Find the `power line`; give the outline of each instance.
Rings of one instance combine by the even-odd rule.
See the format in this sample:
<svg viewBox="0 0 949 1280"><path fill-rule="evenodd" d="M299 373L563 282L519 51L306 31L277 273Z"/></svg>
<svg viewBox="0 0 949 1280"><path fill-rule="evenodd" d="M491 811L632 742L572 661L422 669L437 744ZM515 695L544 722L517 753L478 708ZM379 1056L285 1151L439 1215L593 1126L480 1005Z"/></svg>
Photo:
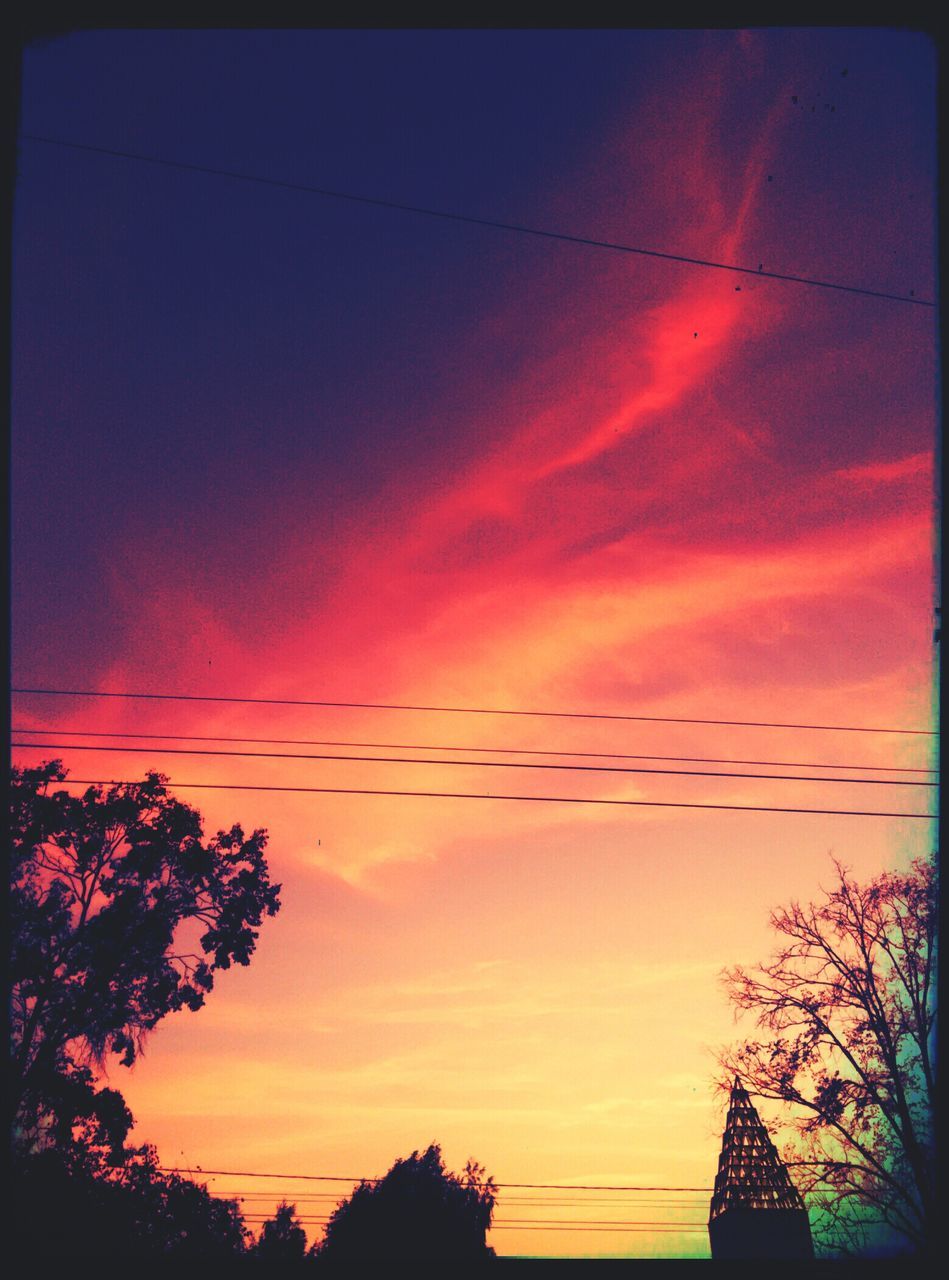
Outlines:
<svg viewBox="0 0 949 1280"><path fill-rule="evenodd" d="M707 1231L707 1224L675 1224L674 1220L664 1220L654 1224L634 1225L621 1222L617 1225L584 1225L580 1219L568 1225L559 1225L540 1219L526 1219L522 1222L502 1223L491 1223L487 1231L501 1231L505 1230L524 1231L597 1232L601 1233L614 1232L630 1233L635 1232L666 1233L670 1234L689 1231ZM328 1226L329 1218L293 1215L302 1226ZM255 1226L261 1225L273 1216L264 1214L250 1215L241 1214L242 1220Z"/></svg>
<svg viewBox="0 0 949 1280"><path fill-rule="evenodd" d="M257 1178L262 1179L282 1179L298 1181L340 1182L354 1184L362 1183L373 1184L383 1181L383 1177L372 1177L341 1175L322 1175L249 1171L229 1171L214 1169L188 1168L157 1166L159 1172L183 1175L207 1177L212 1176ZM697 1192L711 1194L713 1187L630 1184L544 1184L513 1182L494 1182L494 1187L509 1189L530 1189L584 1191Z"/></svg>
<svg viewBox="0 0 949 1280"><path fill-rule="evenodd" d="M531 1218L527 1219L492 1223L486 1230L513 1230L600 1231L620 1231L655 1230L665 1232L707 1230L707 1224L692 1222L678 1224L673 1220L591 1220L587 1223L583 1220L559 1219L550 1220ZM330 1218L295 1214L294 1218L302 1225L313 1226L326 1226ZM256 1226L270 1219L272 1215L262 1214L241 1214L243 1220Z"/></svg>
<svg viewBox="0 0 949 1280"><path fill-rule="evenodd" d="M477 753L532 755L583 758L622 759L693 763L737 764L746 766L840 769L851 769L869 772L892 772L937 774L938 770L913 767L810 762L631 754L614 752L536 750L523 748L407 743L398 743L247 737L216 735L158 734L38 728L34 727L12 727L11 733L88 737L175 741L227 742L273 745L337 746L366 749L371 748L401 750L454 751Z"/></svg>
<svg viewBox="0 0 949 1280"><path fill-rule="evenodd" d="M579 1188L566 1189L557 1184L526 1184L529 1193L498 1196L505 1204L564 1205L597 1203L607 1205L634 1203L688 1206L706 1202L704 1197L712 1192L712 1188L694 1188L602 1187L586 1184ZM226 1192L213 1192L243 1199L257 1199L269 1202L283 1194L278 1190L238 1186ZM315 1175L288 1175L259 1173L225 1174L221 1171L205 1170L192 1166L187 1172L194 1175L236 1176L311 1180ZM318 1200L335 1200L339 1193L330 1189L311 1190L293 1190L294 1198L301 1201ZM374 1182L380 1179L320 1176L317 1180L347 1182ZM525 1184L494 1183L494 1187L506 1190L524 1188ZM577 1191L598 1193L593 1200ZM166 1168L164 1172L186 1172L180 1168ZM657 1200L654 1194L660 1194L669 1198ZM554 1195L536 1193L552 1191L559 1193Z"/></svg>
<svg viewBox="0 0 949 1280"><path fill-rule="evenodd" d="M548 1207L554 1204L564 1204L571 1207L599 1204L614 1207L624 1204L646 1204L653 1208L660 1204L664 1207L694 1208L707 1202L703 1192L698 1192L689 1197L681 1196L669 1199L655 1199L642 1193L632 1197L618 1192L612 1196L539 1196L497 1196L497 1204L528 1204L535 1207ZM228 1190L213 1190L212 1194L230 1199L238 1199L242 1202L253 1201L269 1204L287 1196L273 1189L266 1193L239 1187ZM306 1201L327 1201L337 1204L342 1192L295 1192L290 1193L297 1204Z"/></svg>
<svg viewBox="0 0 949 1280"><path fill-rule="evenodd" d="M240 171L224 169L32 134L22 134L25 140L207 175L223 177L340 200L407 212L430 217L486 227L586 246L757 277L933 308L935 302L915 297L832 282L816 278L732 265L710 260L634 246L440 210L283 180L273 179Z"/></svg>
<svg viewBox="0 0 949 1280"><path fill-rule="evenodd" d="M675 1219L648 1220L633 1219L601 1220L595 1219L524 1217L526 1218L510 1218L503 1221L492 1223L491 1229L502 1227L513 1227L531 1224L545 1226L566 1225L583 1225L591 1228L596 1226L603 1227L648 1226L700 1227L706 1228L708 1223L692 1221L679 1221ZM312 1214L305 1212L293 1214L302 1223L326 1224L329 1220L328 1216ZM247 1221L262 1221L272 1216L260 1210L241 1215ZM231 1196L221 1198L233 1199Z"/></svg>
<svg viewBox="0 0 949 1280"><path fill-rule="evenodd" d="M655 1234L674 1234L678 1231L708 1231L707 1221L700 1226L686 1224L677 1227L670 1221L670 1225L642 1226L584 1226L577 1222L568 1226L551 1225L547 1226L527 1226L515 1225L510 1222L497 1222L488 1228L489 1231L648 1231Z"/></svg>
<svg viewBox="0 0 949 1280"><path fill-rule="evenodd" d="M489 1227L488 1231L648 1231L652 1234L674 1234L678 1231L708 1231L708 1225L696 1226L582 1226L578 1225L564 1226L513 1226L504 1222Z"/></svg>
<svg viewBox="0 0 949 1280"><path fill-rule="evenodd" d="M826 815L924 819L935 820L940 815L932 813L846 810L815 808L740 805L716 803L682 802L579 797L393 790L386 789L279 786L254 784L169 782L171 786L180 789L207 789L319 794L364 795L423 798L443 798L503 801L596 804L630 807L653 807ZM83 779L67 779L60 785L139 786L139 782L125 780Z"/></svg>
<svg viewBox="0 0 949 1280"><path fill-rule="evenodd" d="M496 1203L504 1206L513 1205L528 1205L538 1207L584 1207L594 1204L616 1207L629 1204L696 1209L698 1205L708 1203L704 1196L657 1200L646 1196L600 1197L531 1197L498 1195ZM238 1199L241 1203L258 1202L269 1204L286 1197L275 1191L249 1191L242 1189L225 1191L212 1191L213 1195L229 1199ZM295 1203L317 1201L339 1203L340 1192L297 1192L293 1190L290 1194Z"/></svg>
<svg viewBox="0 0 949 1280"><path fill-rule="evenodd" d="M772 728L927 736L936 736L936 731L917 729L811 724L635 715L629 714L531 710L372 703L364 702L240 697L211 695L162 694L135 692L108 692L12 687L11 693L29 695L174 701L364 709L512 716L713 725L720 726Z"/></svg>
<svg viewBox="0 0 949 1280"><path fill-rule="evenodd" d="M708 1225L703 1223L701 1227L697 1226L581 1226L577 1224L569 1226L515 1226L502 1221L488 1227L488 1231L648 1231L652 1234L674 1234L678 1231L708 1231Z"/></svg>
<svg viewBox="0 0 949 1280"><path fill-rule="evenodd" d="M487 1231L517 1230L585 1231L596 1232L622 1231L651 1231L666 1233L707 1230L707 1222L678 1222L674 1219L652 1220L598 1220L526 1218L491 1223ZM304 1226L327 1226L331 1220L328 1216L318 1216L294 1213L294 1220ZM256 1227L273 1218L273 1214L261 1213L240 1213L244 1222Z"/></svg>
<svg viewBox="0 0 949 1280"><path fill-rule="evenodd" d="M160 747L131 747L119 745L13 742L12 749L62 750L150 754L167 754L283 760L340 761L379 763L414 764L479 768L533 769L666 776L729 778L885 786L936 787L937 783L933 781L752 773L739 772L598 765L577 765L533 762L484 760L474 761L456 759L273 752L263 752Z"/></svg>

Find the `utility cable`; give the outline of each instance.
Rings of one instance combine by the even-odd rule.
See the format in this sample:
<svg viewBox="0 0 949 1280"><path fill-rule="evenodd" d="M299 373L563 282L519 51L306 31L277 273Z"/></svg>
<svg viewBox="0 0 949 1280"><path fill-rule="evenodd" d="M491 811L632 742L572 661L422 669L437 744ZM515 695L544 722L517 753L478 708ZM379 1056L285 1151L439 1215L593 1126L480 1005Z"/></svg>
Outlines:
<svg viewBox="0 0 949 1280"><path fill-rule="evenodd" d="M15 694L30 695L244 704L387 710L511 716L712 725L738 727L772 728L930 736L937 736L937 732L922 729L794 723L634 715L630 714L531 710L374 703L365 702L240 697L211 695L166 694L14 687L10 691Z"/></svg>
<svg viewBox="0 0 949 1280"><path fill-rule="evenodd" d="M492 1223L486 1231L537 1231L621 1233L647 1232L651 1234L673 1234L681 1232L707 1231L707 1224L689 1224L675 1225L673 1220L663 1221L654 1225L628 1225L624 1223L617 1225L584 1225L582 1220L571 1221L571 1225L560 1225L540 1219L529 1219L522 1222ZM295 1219L303 1226L326 1226L331 1219L294 1215ZM244 1221L256 1227L271 1219L273 1215L260 1214L256 1215L240 1214Z"/></svg>
<svg viewBox="0 0 949 1280"><path fill-rule="evenodd" d="M623 1196L625 1195L585 1197L577 1195L560 1197L504 1195L498 1195L496 1203L504 1206L521 1205L540 1207L575 1207L595 1204L610 1207L617 1207L633 1204L691 1209L708 1202L704 1196L698 1195L665 1199L657 1199L644 1195ZM215 1190L212 1194L247 1202L258 1202L269 1204L282 1197L278 1191L255 1191L239 1188L227 1192ZM340 1193L331 1191L319 1192L305 1192L291 1191L293 1200L300 1203L314 1201L338 1203Z"/></svg>
<svg viewBox="0 0 949 1280"><path fill-rule="evenodd" d="M521 1230L592 1231L630 1231L653 1230L666 1232L707 1230L707 1223L689 1222L678 1224L673 1220L615 1220L552 1219L552 1220L529 1218L491 1223L487 1230ZM303 1226L323 1226L329 1224L330 1218L295 1214L293 1218ZM272 1219L273 1215L260 1214L241 1214L242 1220L255 1226Z"/></svg>
<svg viewBox="0 0 949 1280"><path fill-rule="evenodd" d="M603 765L575 765L558 763L485 760L471 761L454 759L382 756L364 756L278 752L263 752L160 747L133 747L118 745L12 742L12 749L30 749L132 753L153 755L168 754L211 757L231 757L282 760L340 761L470 767L544 770L694 777L708 777L887 786L922 787L937 787L936 781L748 773L744 772L653 768Z"/></svg>
<svg viewBox="0 0 949 1280"><path fill-rule="evenodd" d="M368 749L455 751L478 753L658 761L690 763L727 764L767 767L850 769L868 772L892 772L937 774L938 770L915 767L811 762L632 754L616 752L605 752L527 749L501 746L495 747L409 743L391 743L204 735L112 732L24 727L12 727L11 733L47 736L57 735L69 737L116 738L139 740L226 742L271 745L332 746Z"/></svg>
<svg viewBox="0 0 949 1280"><path fill-rule="evenodd" d="M215 1169L188 1168L157 1166L159 1172L191 1176L239 1177L301 1181L341 1182L355 1185L360 1183L375 1184L382 1181L383 1177L374 1177L339 1175L319 1175L292 1173L278 1173L251 1171L227 1171ZM629 1184L549 1184L496 1182L492 1180L495 1188L516 1189L587 1191L698 1192L711 1194L714 1189L709 1186L684 1186Z"/></svg>
<svg viewBox="0 0 949 1280"><path fill-rule="evenodd" d="M467 215L283 180L273 179L240 171L167 159L143 154L33 134L22 134L23 138L30 141L201 174L222 177L340 200L396 210L431 217L597 248L784 282L793 283L932 308L935 302L917 297L832 282L817 278L726 264L721 262L634 246Z"/></svg>
<svg viewBox="0 0 949 1280"><path fill-rule="evenodd" d="M409 791L384 789L283 786L252 784L168 782L170 786L180 789L205 789L314 794L365 795L418 798L443 798L503 801L597 804L631 807L654 807L755 812L764 812L938 820L938 813L866 811L814 808L739 805L716 803L681 802L557 796L518 795L485 793L456 793L432 791ZM61 785L121 786L134 787L142 783L127 780L83 779L67 779Z"/></svg>

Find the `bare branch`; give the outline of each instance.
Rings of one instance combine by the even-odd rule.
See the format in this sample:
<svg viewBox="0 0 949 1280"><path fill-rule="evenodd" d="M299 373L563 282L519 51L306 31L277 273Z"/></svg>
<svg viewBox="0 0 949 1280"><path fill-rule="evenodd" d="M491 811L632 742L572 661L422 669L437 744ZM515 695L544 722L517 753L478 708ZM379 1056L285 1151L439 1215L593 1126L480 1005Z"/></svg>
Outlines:
<svg viewBox="0 0 949 1280"><path fill-rule="evenodd" d="M772 913L770 923L782 940L771 960L752 971L738 966L721 975L736 1013L747 1012L772 1039L747 1043L719 1056L722 1069L741 1078L750 1094L785 1107L784 1124L797 1135L795 1151L807 1160L806 1182L844 1235L858 1230L852 1206L892 1228L918 1248L928 1239L935 1211L932 1136L933 1069L931 1047L936 1011L931 999L935 926L934 867L918 861L907 874L886 873L860 886L840 862L835 862L838 883L814 906L795 902Z"/></svg>

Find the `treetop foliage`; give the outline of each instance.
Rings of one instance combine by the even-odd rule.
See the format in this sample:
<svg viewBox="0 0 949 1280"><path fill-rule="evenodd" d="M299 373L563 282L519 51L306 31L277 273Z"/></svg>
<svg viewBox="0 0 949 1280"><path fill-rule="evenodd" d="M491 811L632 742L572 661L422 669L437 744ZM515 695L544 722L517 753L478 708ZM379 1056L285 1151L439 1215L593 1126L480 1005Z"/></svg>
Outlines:
<svg viewBox="0 0 949 1280"><path fill-rule="evenodd" d="M84 1160L52 1147L19 1161L12 1187L11 1235L16 1255L34 1259L152 1260L165 1257L180 1261L235 1258L247 1251L248 1237L236 1201L216 1198L200 1183L159 1169L155 1148L147 1146L126 1153L121 1166L106 1167L87 1151Z"/></svg>
<svg viewBox="0 0 949 1280"><path fill-rule="evenodd" d="M459 1176L446 1170L439 1145L433 1143L423 1152L413 1151L408 1158L397 1160L385 1176L376 1182L362 1181L331 1215L323 1240L313 1253L319 1261L336 1262L390 1258L439 1260L445 1262L487 1259L494 1253L485 1243L485 1234L490 1226L497 1190L494 1178L486 1177L484 1168L470 1159Z"/></svg>
<svg viewBox="0 0 949 1280"><path fill-rule="evenodd" d="M92 1106L92 1069L113 1052L129 1067L141 1051L145 1037L165 1015L182 1008L198 1010L213 987L215 971L251 960L263 918L279 911L279 885L271 883L265 858L266 832L258 829L247 838L238 824L205 841L199 812L168 794L165 776L150 771L142 783L90 787L80 796L54 786L68 776L58 760L31 769L13 769L11 793L11 953L12 1111L22 1134L36 1133L37 1123L69 1126L67 1098L73 1098L75 1120ZM96 1104L103 1117L110 1104L107 1097Z"/></svg>
<svg viewBox="0 0 949 1280"><path fill-rule="evenodd" d="M277 1263L288 1263L304 1261L306 1254L306 1233L296 1216L296 1205L283 1200L277 1207L273 1217L264 1223L257 1241L251 1251L255 1259Z"/></svg>

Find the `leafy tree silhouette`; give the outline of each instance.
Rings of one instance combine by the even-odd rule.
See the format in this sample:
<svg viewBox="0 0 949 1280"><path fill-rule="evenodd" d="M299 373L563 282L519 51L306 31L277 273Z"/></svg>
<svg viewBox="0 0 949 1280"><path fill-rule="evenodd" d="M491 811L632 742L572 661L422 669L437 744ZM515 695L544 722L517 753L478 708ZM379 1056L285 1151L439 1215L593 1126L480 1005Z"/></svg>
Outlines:
<svg viewBox="0 0 949 1280"><path fill-rule="evenodd" d="M103 1164L94 1149L65 1152L51 1147L17 1161L10 1193L10 1236L16 1255L33 1259L88 1259L105 1260L173 1258L180 1261L234 1258L244 1253L248 1237L236 1202L218 1199L191 1179L159 1171L155 1148L146 1146L127 1154L121 1166Z"/></svg>
<svg viewBox="0 0 949 1280"><path fill-rule="evenodd" d="M283 1200L278 1206L273 1218L265 1222L258 1240L251 1251L255 1258L262 1261L280 1263L304 1261L306 1254L306 1233L296 1217L296 1206Z"/></svg>
<svg viewBox="0 0 949 1280"><path fill-rule="evenodd" d="M938 895L934 862L917 859L905 873L884 873L862 886L836 861L837 882L820 903L803 906L796 902L772 914L771 923L782 939L775 956L752 972L738 967L722 975L735 1010L753 1013L766 1038L744 1042L720 1054L723 1089L738 1075L750 1095L786 1104L785 1120L793 1135L784 1152L799 1188L809 1194L817 1239L830 1250L852 1254L868 1247L881 1230L920 1253L932 1247L938 1221L935 1152L936 935Z"/></svg>
<svg viewBox="0 0 949 1280"><path fill-rule="evenodd" d="M168 794L165 777L150 771L142 783L89 787L80 797L52 787L67 776L58 760L12 772L11 794L11 1060L9 1105L16 1149L23 1152L94 1138L109 1145L117 1162L132 1119L115 1090L95 1088L94 1070L113 1052L125 1066L132 1066L146 1036L165 1015L180 1008L199 1009L213 985L214 971L250 961L263 917L279 910L279 885L271 884L264 855L266 832L257 829L248 839L237 825L205 842L199 813Z"/></svg>
<svg viewBox="0 0 949 1280"><path fill-rule="evenodd" d="M485 1178L485 1168L469 1160L460 1176L446 1171L439 1144L432 1144L420 1155L418 1151L396 1162L383 1178L374 1183L364 1181L332 1212L323 1240L311 1252L318 1261L325 1263L398 1260L453 1262L480 1261L495 1255L484 1239L491 1222L497 1189L493 1178Z"/></svg>

